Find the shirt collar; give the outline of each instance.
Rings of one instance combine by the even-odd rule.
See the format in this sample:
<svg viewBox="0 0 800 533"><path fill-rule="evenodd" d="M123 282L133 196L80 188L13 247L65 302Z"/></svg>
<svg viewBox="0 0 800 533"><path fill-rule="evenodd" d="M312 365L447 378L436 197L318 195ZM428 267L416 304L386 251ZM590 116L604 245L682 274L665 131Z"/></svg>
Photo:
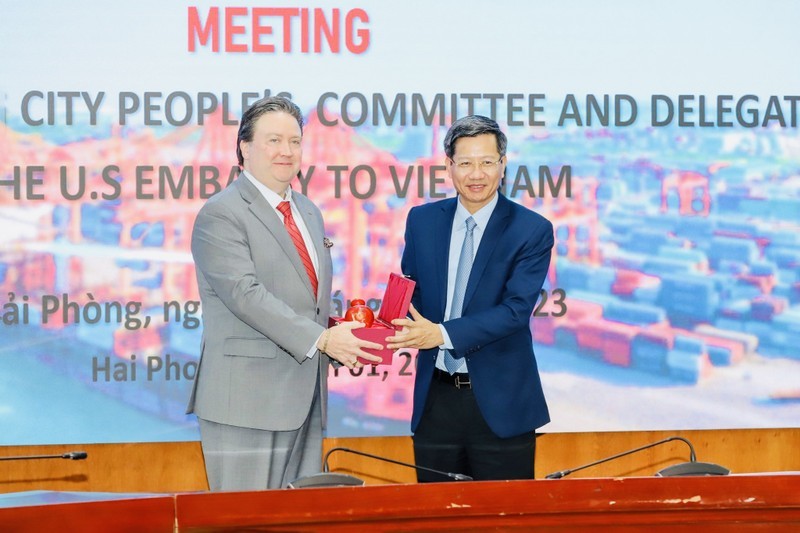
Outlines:
<svg viewBox="0 0 800 533"><path fill-rule="evenodd" d="M493 212L498 202L499 194L498 192L489 203L473 214L470 214L468 210L458 200L456 211L454 218L454 225L463 230L465 226L466 219L472 216L478 229L482 230L486 228Z"/></svg>
<svg viewBox="0 0 800 533"><path fill-rule="evenodd" d="M267 187L248 172L246 170L242 170L242 174L252 183L267 201L274 209L277 209L278 204L284 201L289 201L291 204L292 196L292 191L291 187L288 187L285 194L285 199Z"/></svg>

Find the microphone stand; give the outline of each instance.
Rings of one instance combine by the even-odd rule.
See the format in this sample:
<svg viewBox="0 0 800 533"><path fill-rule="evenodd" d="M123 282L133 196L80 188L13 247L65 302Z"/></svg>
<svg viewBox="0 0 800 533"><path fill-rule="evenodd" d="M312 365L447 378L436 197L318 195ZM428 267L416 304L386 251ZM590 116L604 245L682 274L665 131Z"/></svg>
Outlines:
<svg viewBox="0 0 800 533"><path fill-rule="evenodd" d="M690 462L672 466L664 469L657 474L659 476L682 475L725 475L729 473L729 470L723 467L709 463L697 463L695 451L691 443L685 438L676 436L672 436L665 439L630 450L577 467L556 472L547 475L545 479L560 479L572 473L594 466L628 455L672 441L678 440L686 443L690 450Z"/></svg>
<svg viewBox="0 0 800 533"><path fill-rule="evenodd" d="M62 454L48 455L11 456L5 457L0 457L0 461L17 460L46 459L57 459L82 460L87 458L88 456L87 452L78 451L76 452L70 452Z"/></svg>
<svg viewBox="0 0 800 533"><path fill-rule="evenodd" d="M379 456L343 447L334 447L327 452L324 458L323 465L323 472L329 472L328 461L329 456L335 451L343 451L391 463L398 465L421 470L432 473L448 477L457 481L472 481L473 478L464 474L445 472L417 465L402 462L384 457Z"/></svg>

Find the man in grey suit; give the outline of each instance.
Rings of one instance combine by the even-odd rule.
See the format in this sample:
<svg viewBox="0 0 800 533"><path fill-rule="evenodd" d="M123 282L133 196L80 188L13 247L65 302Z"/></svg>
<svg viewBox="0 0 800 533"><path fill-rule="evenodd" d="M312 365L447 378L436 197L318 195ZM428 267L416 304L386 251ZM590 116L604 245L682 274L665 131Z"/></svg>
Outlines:
<svg viewBox="0 0 800 533"><path fill-rule="evenodd" d="M326 409L327 371L331 358L351 369L362 366L357 357L377 362L381 360L363 350L381 345L356 338L351 330L361 325L353 321L328 329L332 272L330 252L320 211L309 199L289 187L301 167L303 117L297 105L282 97L270 97L257 101L242 117L237 140L237 156L242 172L234 183L204 204L195 221L191 244L202 304L204 329L200 363L188 408L198 419L210 490L255 490L285 487L291 480L321 471L322 439Z"/></svg>

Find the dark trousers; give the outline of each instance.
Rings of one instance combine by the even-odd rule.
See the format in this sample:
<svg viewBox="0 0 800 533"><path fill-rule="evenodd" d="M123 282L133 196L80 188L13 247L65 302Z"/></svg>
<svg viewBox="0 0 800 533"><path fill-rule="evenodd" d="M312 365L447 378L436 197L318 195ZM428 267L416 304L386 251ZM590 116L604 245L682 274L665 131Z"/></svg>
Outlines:
<svg viewBox="0 0 800 533"><path fill-rule="evenodd" d="M458 389L452 384L444 383L434 378L431 384L421 421L413 438L416 465L451 473L464 474L478 480L534 479L535 431L510 438L500 438L491 431L480 412L472 390L464 388ZM419 470L417 474L419 482L453 481L449 477Z"/></svg>

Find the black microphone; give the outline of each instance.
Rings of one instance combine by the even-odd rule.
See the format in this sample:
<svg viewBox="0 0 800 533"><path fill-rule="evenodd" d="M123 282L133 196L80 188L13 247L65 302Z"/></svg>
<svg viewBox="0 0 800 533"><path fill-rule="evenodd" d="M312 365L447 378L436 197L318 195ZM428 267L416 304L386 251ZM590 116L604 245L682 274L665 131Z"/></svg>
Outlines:
<svg viewBox="0 0 800 533"><path fill-rule="evenodd" d="M452 479L456 481L471 481L474 479L466 474L451 473L417 465L406 463L399 461L343 447L334 447L327 452L324 458L323 465L323 472L329 472L328 459L331 454L336 451L342 451L379 460L411 468L441 475Z"/></svg>
<svg viewBox="0 0 800 533"><path fill-rule="evenodd" d="M53 459L57 458L75 460L82 460L87 458L88 456L87 452L81 451L75 451L62 454L48 455L40 455L18 456L0 457L0 461L13 460L49 459Z"/></svg>
<svg viewBox="0 0 800 533"><path fill-rule="evenodd" d="M61 458L73 460L82 460L87 458L88 456L87 452L79 451L74 452L70 452L62 454Z"/></svg>
<svg viewBox="0 0 800 533"><path fill-rule="evenodd" d="M630 450L608 457L574 468L555 472L547 475L545 479L559 479L578 471L594 466L631 454L663 444L671 441L680 440L688 445L690 452L690 462L671 466L660 471L655 475L660 476L693 475L726 475L731 472L722 466L710 463L697 462L694 448L688 440L682 437L674 436Z"/></svg>

